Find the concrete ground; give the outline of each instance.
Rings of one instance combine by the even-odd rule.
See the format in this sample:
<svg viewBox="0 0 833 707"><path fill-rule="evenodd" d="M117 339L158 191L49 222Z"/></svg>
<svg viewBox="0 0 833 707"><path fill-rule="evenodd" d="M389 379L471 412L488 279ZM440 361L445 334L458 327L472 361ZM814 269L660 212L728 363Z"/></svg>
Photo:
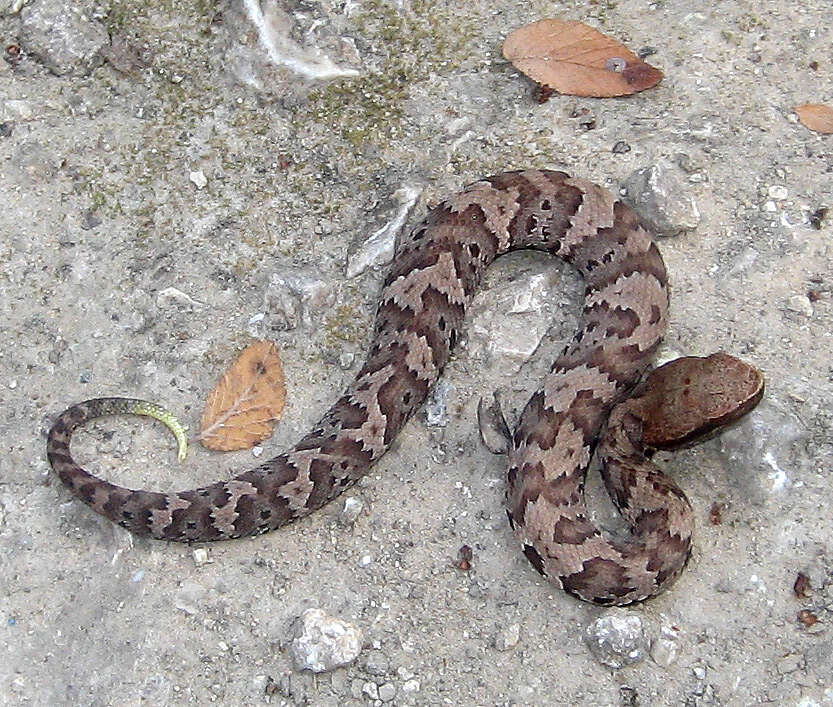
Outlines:
<svg viewBox="0 0 833 707"><path fill-rule="evenodd" d="M833 705L833 517L830 512L833 291L833 138L807 131L791 112L797 104L833 101L833 39L827 0L693 3L680 0L601 2L322 2L88 1L0 0L0 430L5 445L0 458L0 699L14 705L258 704L697 705ZM700 224L660 243L673 282L672 317L665 356L726 350L758 366L767 377L766 401L739 427L697 448L659 459L688 492L699 520L692 562L671 591L613 617L636 629L634 664L617 670L602 663L585 636L608 611L576 601L543 581L520 554L503 512L504 464L481 444L475 413L480 397L499 387L520 405L575 325L581 286L570 270L532 253L512 256L492 267L437 401L408 425L394 448L349 497L290 527L256 538L195 548L134 538L74 500L51 473L45 457L45 431L63 407L85 398L122 393L164 403L194 428L208 392L236 353L255 337L277 341L290 387L287 410L261 461L294 442L337 395L361 364L390 237L445 195L486 174L524 167L563 167L616 189L638 169L659 165L677 197L695 202ZM658 87L630 98L601 100L557 96L538 105L531 84L501 58L500 43L511 29L548 15L584 21L644 52L667 74ZM174 490L223 478L256 463L251 451L221 455L196 448L181 465L163 428L141 418L113 418L85 428L73 448L80 462L108 479L135 487ZM362 653L348 666L317 674L297 669L290 649L294 619L316 607L362 631ZM458 567L463 545L473 549L468 572ZM603 525L613 523L606 501L595 510Z"/></svg>

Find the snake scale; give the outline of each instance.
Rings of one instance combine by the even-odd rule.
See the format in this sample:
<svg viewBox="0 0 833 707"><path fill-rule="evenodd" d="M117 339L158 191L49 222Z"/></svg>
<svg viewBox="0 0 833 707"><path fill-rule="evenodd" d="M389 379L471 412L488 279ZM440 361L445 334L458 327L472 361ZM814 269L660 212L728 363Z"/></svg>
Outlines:
<svg viewBox="0 0 833 707"><path fill-rule="evenodd" d="M666 270L659 250L632 210L598 185L560 172L530 170L504 173L478 181L432 209L422 223L401 240L381 292L372 340L366 361L344 393L295 447L232 479L177 493L129 490L96 477L75 464L69 450L72 431L89 420L103 415L128 412L148 414L141 401L107 397L71 406L57 418L48 435L48 460L63 482L97 512L137 534L173 541L210 541L237 538L269 531L322 507L360 478L386 452L440 375L459 336L467 308L488 265L501 254L518 249L535 249L557 256L577 268L586 282L581 326L523 410L509 445L508 516L527 558L540 573L576 597L603 604L625 604L657 594L680 573L690 553L693 513L682 491L645 458L643 435L653 428L651 446L663 446L663 429L688 416L676 409L655 423L648 413L659 406L650 378L635 395L614 409L643 377L667 327L669 299ZM633 532L627 540L607 539L589 519L583 496L585 474L609 414L612 422L600 446L605 484ZM677 442L685 442L750 409L762 395L763 380L744 368L729 404L709 389L702 397L719 405L689 427L674 430ZM692 383L690 364L654 374L675 380L678 392ZM741 364L728 356L719 369Z"/></svg>

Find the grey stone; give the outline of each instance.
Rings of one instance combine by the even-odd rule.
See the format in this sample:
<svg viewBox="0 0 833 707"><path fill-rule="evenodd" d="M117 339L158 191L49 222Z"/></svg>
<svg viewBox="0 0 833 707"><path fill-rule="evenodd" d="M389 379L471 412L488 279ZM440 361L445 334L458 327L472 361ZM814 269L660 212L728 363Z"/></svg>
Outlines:
<svg viewBox="0 0 833 707"><path fill-rule="evenodd" d="M393 214L388 216L384 224L363 241L356 244L349 250L346 268L346 275L351 278L359 275L369 268L383 265L389 262L393 257L396 240L415 205L421 190L413 186L404 186L394 192L393 197L396 205L393 209Z"/></svg>
<svg viewBox="0 0 833 707"><path fill-rule="evenodd" d="M378 698L384 702L390 702L395 698L396 694L396 686L389 682L379 686L378 694Z"/></svg>
<svg viewBox="0 0 833 707"><path fill-rule="evenodd" d="M495 637L495 647L500 651L507 651L512 649L519 643L520 637L520 623L513 623L500 629Z"/></svg>
<svg viewBox="0 0 833 707"><path fill-rule="evenodd" d="M650 654L652 659L656 664L667 668L677 660L680 649L678 637L678 632L668 625L664 625L661 629L659 636L652 641L650 649Z"/></svg>
<svg viewBox="0 0 833 707"><path fill-rule="evenodd" d="M678 175L675 169L668 165L661 163L636 170L626 181L624 186L627 198L648 226L658 235L673 235L696 228L700 222L700 212L695 201Z"/></svg>
<svg viewBox="0 0 833 707"><path fill-rule="evenodd" d="M336 293L330 280L320 275L313 268L285 266L275 269L271 275L269 285L265 294L265 309L273 317L275 325L280 328L290 330L301 324L311 325L313 314L334 304Z"/></svg>
<svg viewBox="0 0 833 707"><path fill-rule="evenodd" d="M481 438L486 448L494 454L507 454L511 444L511 433L502 411L502 406L499 394L495 392L491 398L483 397L479 400L477 412L478 426Z"/></svg>
<svg viewBox="0 0 833 707"><path fill-rule="evenodd" d="M425 417L427 426L432 427L444 427L448 425L449 417L447 408L448 398L454 392L454 387L449 383L442 379L440 379L431 392L425 405Z"/></svg>
<svg viewBox="0 0 833 707"><path fill-rule="evenodd" d="M585 640L594 656L603 664L616 669L643 661L648 653L648 641L643 626L642 619L636 614L619 609L615 609L604 614L591 623L585 630Z"/></svg>
<svg viewBox="0 0 833 707"><path fill-rule="evenodd" d="M318 673L328 671L351 662L360 654L362 645L362 632L356 625L328 615L322 609L307 609L296 622L294 636L290 649L297 669L310 671Z"/></svg>
<svg viewBox="0 0 833 707"><path fill-rule="evenodd" d="M765 397L755 410L721 434L718 441L720 454L733 472L729 477L729 481L740 486L748 499L755 503L764 504L778 499L805 473L811 471L811 464L807 456L805 445L809 435L808 427L786 407L772 397Z"/></svg>
<svg viewBox="0 0 833 707"><path fill-rule="evenodd" d="M19 40L24 50L35 56L53 73L57 75L89 73L93 68L103 63L102 51L109 43L109 35L101 24L86 17L82 8L72 3L66 3L59 0L42 0L22 8Z"/></svg>
<svg viewBox="0 0 833 707"><path fill-rule="evenodd" d="M387 656L380 650L373 650L368 653L364 663L366 671L370 674L376 676L383 676L389 671L389 661Z"/></svg>
<svg viewBox="0 0 833 707"><path fill-rule="evenodd" d="M338 519L343 525L352 525L358 518L364 508L364 503L359 497L351 496L344 499L343 507Z"/></svg>

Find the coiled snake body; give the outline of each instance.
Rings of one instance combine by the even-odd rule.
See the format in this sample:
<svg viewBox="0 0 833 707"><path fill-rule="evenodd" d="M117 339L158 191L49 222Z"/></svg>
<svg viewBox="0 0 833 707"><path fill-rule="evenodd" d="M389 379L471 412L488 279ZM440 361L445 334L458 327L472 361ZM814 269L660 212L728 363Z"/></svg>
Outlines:
<svg viewBox="0 0 833 707"><path fill-rule="evenodd" d="M71 407L59 416L48 434L48 460L63 482L94 510L137 534L178 541L214 541L266 532L308 514L333 499L362 476L383 455L414 411L421 405L446 364L484 270L498 255L524 247L544 251L575 265L586 285L581 329L554 363L541 388L529 400L513 433L509 453L508 515L528 559L541 573L578 598L605 604L624 604L656 594L680 573L689 555L693 520L690 506L680 489L645 459L643 436L646 427L663 428L664 422L651 423L648 413L659 406L651 384L614 411L607 436L600 446L605 481L617 506L631 525L634 535L626 541L607 540L588 518L583 496L584 476L608 415L643 376L666 329L668 306L667 270L656 246L633 212L600 186L558 171L509 172L479 181L431 210L426 219L400 243L380 297L373 338L365 364L340 398L292 449L234 478L194 490L168 494L122 488L92 475L73 462L69 447L72 431L94 417L123 412L145 412L140 401L112 398L92 400ZM741 402L707 413L697 430L676 433L683 441L749 409L761 397L762 379L747 372ZM650 446L663 446L659 432ZM687 370L676 383L689 384Z"/></svg>

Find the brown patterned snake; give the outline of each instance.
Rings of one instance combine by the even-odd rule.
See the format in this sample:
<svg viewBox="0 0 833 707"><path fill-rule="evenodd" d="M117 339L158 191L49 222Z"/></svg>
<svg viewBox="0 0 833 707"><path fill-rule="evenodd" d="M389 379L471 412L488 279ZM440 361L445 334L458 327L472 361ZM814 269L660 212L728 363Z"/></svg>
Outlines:
<svg viewBox="0 0 833 707"><path fill-rule="evenodd" d="M147 402L113 398L82 402L61 413L48 434L47 459L65 484L97 512L138 534L175 541L206 541L236 538L272 530L323 506L362 476L387 450L409 417L422 403L447 362L482 274L497 255L526 247L554 254L577 267L586 284L582 325L522 413L509 450L509 518L528 558L540 572L576 597L604 604L626 604L656 594L679 574L689 555L694 514L681 490L646 459L642 449L686 442L749 410L761 397L764 382L756 371L721 353L709 359L684 359L657 370L637 394L611 412L643 376L666 329L668 295L666 271L658 249L633 212L599 186L557 171L510 172L481 180L431 210L426 219L400 243L380 297L373 339L366 362L348 388L308 434L290 450L232 479L194 490L167 494L122 488L89 474L73 461L69 447L72 431L92 418L123 412L149 414ZM583 497L584 476L602 429L610 414L609 432L599 446L607 488L634 532L629 540L607 540L589 520ZM665 388L678 404L664 409L658 402ZM690 398L700 398L699 413L691 413Z"/></svg>

